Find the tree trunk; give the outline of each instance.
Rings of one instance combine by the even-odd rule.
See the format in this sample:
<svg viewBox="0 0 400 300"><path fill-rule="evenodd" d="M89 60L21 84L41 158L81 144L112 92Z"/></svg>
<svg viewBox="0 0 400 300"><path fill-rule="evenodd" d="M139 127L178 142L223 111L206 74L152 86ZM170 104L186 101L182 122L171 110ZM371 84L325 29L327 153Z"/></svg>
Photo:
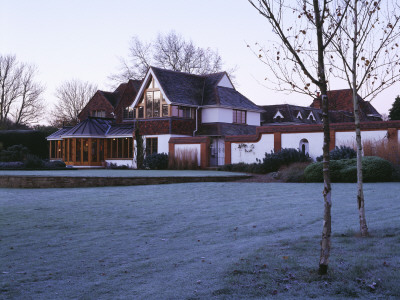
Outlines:
<svg viewBox="0 0 400 300"><path fill-rule="evenodd" d="M354 25L353 48L353 70L352 79L353 97L354 115L356 131L357 162L357 199L359 214L360 228L360 232L362 237L368 236L368 229L365 216L363 184L362 161L362 145L360 125L359 108L357 93L357 49L358 21L357 0L354 0Z"/></svg>
<svg viewBox="0 0 400 300"><path fill-rule="evenodd" d="M319 266L319 274L323 275L327 273L330 253L331 245L331 186L329 164L330 133L329 124L329 104L327 94L327 83L325 75L323 35L322 29L323 25L321 19L321 15L318 0L313 0L315 19L317 32L318 54L318 67L319 87L321 91L322 103L323 127L324 136L323 151L323 169L324 187L323 191L324 203L324 216L322 233Z"/></svg>

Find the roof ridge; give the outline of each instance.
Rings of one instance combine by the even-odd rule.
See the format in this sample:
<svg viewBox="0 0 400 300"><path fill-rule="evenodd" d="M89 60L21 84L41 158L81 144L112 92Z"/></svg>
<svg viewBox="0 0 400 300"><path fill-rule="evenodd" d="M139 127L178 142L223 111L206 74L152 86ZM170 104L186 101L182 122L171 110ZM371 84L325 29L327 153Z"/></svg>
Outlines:
<svg viewBox="0 0 400 300"><path fill-rule="evenodd" d="M203 74L197 74L181 71L174 71L174 70L159 68L161 67L150 66L149 68L157 69L163 71L175 73L192 76L199 77L203 78L211 75L222 74L226 73L226 71L222 71L213 73Z"/></svg>

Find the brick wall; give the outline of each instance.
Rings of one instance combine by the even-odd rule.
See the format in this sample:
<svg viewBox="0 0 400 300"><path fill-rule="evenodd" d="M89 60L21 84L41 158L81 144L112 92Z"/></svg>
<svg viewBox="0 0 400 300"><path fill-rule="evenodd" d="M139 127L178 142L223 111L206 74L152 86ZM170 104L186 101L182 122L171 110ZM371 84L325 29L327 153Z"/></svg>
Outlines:
<svg viewBox="0 0 400 300"><path fill-rule="evenodd" d="M89 102L80 113L78 117L80 121L84 121L89 116L91 116L91 112L95 110L103 110L107 113L105 117L109 118L113 118L115 116L111 113L115 112L113 107L107 99L98 91L95 94L90 100Z"/></svg>

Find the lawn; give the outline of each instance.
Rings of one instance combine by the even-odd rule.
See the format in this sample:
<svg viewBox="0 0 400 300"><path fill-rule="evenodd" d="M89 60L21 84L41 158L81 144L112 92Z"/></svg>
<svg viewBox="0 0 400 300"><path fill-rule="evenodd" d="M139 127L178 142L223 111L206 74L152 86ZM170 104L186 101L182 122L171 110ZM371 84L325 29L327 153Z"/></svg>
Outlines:
<svg viewBox="0 0 400 300"><path fill-rule="evenodd" d="M51 170L0 170L0 176L10 176L8 175L17 176L19 175L24 176L52 176L75 177L194 177L217 176L232 176L243 175L244 173L218 171L198 170L146 170L128 169L124 170L114 169L83 169Z"/></svg>
<svg viewBox="0 0 400 300"><path fill-rule="evenodd" d="M399 183L365 184L366 216L372 237L364 239L357 237L358 217L355 198L356 188L355 184L333 184L333 237L329 275L321 277L317 273L323 204L320 184L254 183L195 183L151 186L90 188L76 189L0 189L0 298L9 299L198 299L289 298L333 298L350 297L373 298L400 298L400 187Z"/></svg>

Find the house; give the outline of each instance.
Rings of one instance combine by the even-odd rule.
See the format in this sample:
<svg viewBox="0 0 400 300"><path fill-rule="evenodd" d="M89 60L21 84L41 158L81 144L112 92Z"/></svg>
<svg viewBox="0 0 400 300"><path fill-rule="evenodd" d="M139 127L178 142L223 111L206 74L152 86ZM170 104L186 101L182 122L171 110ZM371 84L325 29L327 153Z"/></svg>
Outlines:
<svg viewBox="0 0 400 300"><path fill-rule="evenodd" d="M100 166L106 163L126 164L135 168L133 136L134 129L138 128L145 140L146 154L169 152L169 141L174 138L205 137L209 139L211 150L210 165L217 165L224 164L224 138L229 135L255 134L257 126L260 126L260 117L263 110L237 91L225 72L206 75L196 75L150 67L145 77L141 82L133 81L121 85L113 92L97 91L79 115L80 123L73 127L61 129L47 138L50 142L50 158L55 159L63 159L68 165L81 166Z"/></svg>
<svg viewBox="0 0 400 300"><path fill-rule="evenodd" d="M202 168L238 162L253 162L264 157L265 152L277 151L283 148L298 148L313 157L320 156L323 142L321 100L318 96L309 107L284 104L276 105L258 106L236 90L227 73L223 72L205 75L196 75L151 67L142 81L131 80L121 85L113 92L97 91L79 115L80 123L73 127L65 127L49 136L51 159L63 159L67 165L97 167L110 163L135 167L135 148L134 133L137 128L145 141L146 156L153 153L167 153L173 156L185 149L197 154L198 163ZM352 90L329 91L330 107L329 116L331 123L331 148L354 138L354 122ZM371 104L359 97L360 116L365 136L378 139L389 138L394 141L399 139L398 131L400 122L383 122L380 115Z"/></svg>

